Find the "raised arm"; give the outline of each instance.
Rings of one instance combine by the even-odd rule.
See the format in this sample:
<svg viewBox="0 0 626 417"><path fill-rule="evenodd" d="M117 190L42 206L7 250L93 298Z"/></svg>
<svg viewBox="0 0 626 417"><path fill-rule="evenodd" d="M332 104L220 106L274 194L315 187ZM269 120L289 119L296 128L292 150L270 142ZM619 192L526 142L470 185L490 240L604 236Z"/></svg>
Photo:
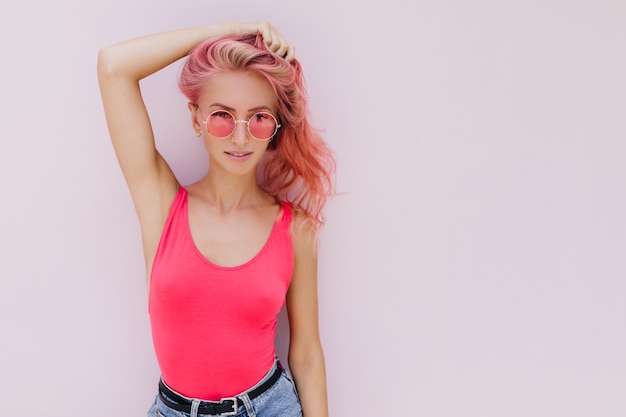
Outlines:
<svg viewBox="0 0 626 417"><path fill-rule="evenodd" d="M293 58L293 47L285 42L275 28L266 22L249 23L221 22L215 24L152 34L104 47L99 51L97 68L100 89L109 132L117 158L127 183L141 224L144 252L148 266L152 259L171 203L179 187L178 182L168 165L156 149L152 129L139 85L139 81L185 56L200 42L212 36L260 33L271 50L287 59Z"/></svg>

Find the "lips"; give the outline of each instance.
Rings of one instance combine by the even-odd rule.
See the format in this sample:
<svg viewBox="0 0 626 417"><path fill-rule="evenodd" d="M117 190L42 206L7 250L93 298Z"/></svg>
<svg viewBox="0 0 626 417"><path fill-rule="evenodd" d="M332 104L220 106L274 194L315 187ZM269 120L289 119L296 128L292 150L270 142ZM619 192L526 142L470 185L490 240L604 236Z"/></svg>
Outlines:
<svg viewBox="0 0 626 417"><path fill-rule="evenodd" d="M230 159L235 161L242 162L246 160L251 156L253 152L235 151L224 151L224 152Z"/></svg>
<svg viewBox="0 0 626 417"><path fill-rule="evenodd" d="M244 157L249 155L253 153L251 152L231 152L225 151L225 153L231 156L238 157Z"/></svg>

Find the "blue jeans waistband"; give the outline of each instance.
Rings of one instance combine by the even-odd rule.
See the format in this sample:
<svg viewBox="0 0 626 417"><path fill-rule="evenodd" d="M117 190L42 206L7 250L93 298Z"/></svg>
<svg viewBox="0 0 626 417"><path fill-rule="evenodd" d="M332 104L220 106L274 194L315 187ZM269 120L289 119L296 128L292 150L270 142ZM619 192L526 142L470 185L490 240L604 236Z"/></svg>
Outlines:
<svg viewBox="0 0 626 417"><path fill-rule="evenodd" d="M220 401L208 401L186 397L167 386L161 378L159 385L159 395L163 403L172 409L192 414L195 408L196 414L206 414L226 416L231 415L236 415L238 408L246 404L244 400L250 401L259 396L268 390L278 381L284 370L280 363L277 359L272 367L260 382L251 388L235 396L221 399Z"/></svg>

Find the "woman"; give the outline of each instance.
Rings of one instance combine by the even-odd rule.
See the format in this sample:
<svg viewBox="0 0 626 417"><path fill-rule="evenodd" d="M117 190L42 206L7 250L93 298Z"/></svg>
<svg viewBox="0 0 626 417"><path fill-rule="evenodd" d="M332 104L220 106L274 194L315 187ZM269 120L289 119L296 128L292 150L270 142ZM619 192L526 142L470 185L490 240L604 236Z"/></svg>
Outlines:
<svg viewBox="0 0 626 417"><path fill-rule="evenodd" d="M222 23L149 35L102 48L98 58L99 83L111 140L138 214L146 265L150 315L154 345L162 376L159 391L148 416L236 415L241 416L327 416L325 365L318 329L317 306L317 234L323 224L322 209L333 188L334 157L310 126L301 66L294 57L294 49L270 23ZM152 129L139 86L139 81L187 55L179 80L180 90L188 97L192 128L208 150L209 168L206 176L193 184L182 186L155 147ZM286 301L290 327L289 363L293 381L275 356L274 339L277 314Z"/></svg>

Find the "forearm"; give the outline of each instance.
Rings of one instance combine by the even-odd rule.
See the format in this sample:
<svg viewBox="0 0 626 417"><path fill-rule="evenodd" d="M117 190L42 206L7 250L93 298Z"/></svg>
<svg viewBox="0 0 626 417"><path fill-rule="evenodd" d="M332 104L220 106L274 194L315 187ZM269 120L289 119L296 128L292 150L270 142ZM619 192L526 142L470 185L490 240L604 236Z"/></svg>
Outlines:
<svg viewBox="0 0 626 417"><path fill-rule="evenodd" d="M210 37L234 32L235 28L232 24L225 22L151 34L124 41L102 48L99 55L98 68L100 75L104 74L127 77L138 81L182 58L188 54L197 44Z"/></svg>
<svg viewBox="0 0 626 417"><path fill-rule="evenodd" d="M294 379L302 405L304 417L328 417L328 406L326 380L325 362L323 352L320 347L318 352L305 358L293 357L295 355L290 355L289 361L290 369Z"/></svg>

